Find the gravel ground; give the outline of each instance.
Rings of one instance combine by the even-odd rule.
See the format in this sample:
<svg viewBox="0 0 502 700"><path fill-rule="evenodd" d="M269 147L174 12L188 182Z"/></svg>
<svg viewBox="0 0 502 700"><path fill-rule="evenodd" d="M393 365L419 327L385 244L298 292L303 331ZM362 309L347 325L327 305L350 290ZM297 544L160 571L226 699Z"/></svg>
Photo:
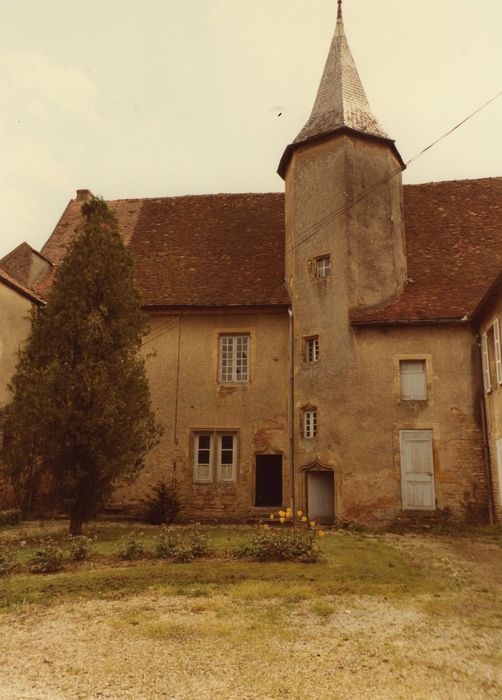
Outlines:
<svg viewBox="0 0 502 700"><path fill-rule="evenodd" d="M436 595L394 600L361 596L341 596L323 600L324 607L316 611L311 601L296 603L285 611L274 601L248 602L221 596L190 598L148 594L117 601L73 602L35 611L28 609L0 618L0 698L12 700L55 700L106 698L121 700L235 698L241 700L276 698L357 699L428 699L502 698L502 629L479 618L452 613L451 602L443 611ZM492 597L501 593L502 571L500 548L479 543L452 545L438 539L395 537L388 540L419 560L432 561L459 581L459 591L475 596L478 579L490 589Z"/></svg>

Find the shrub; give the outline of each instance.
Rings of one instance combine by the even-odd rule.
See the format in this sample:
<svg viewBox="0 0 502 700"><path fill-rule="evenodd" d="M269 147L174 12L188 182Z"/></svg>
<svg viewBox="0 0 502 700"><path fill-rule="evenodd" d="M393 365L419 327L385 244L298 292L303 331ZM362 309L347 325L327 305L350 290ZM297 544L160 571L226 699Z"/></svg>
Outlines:
<svg viewBox="0 0 502 700"><path fill-rule="evenodd" d="M17 509L8 509L4 510L0 510L0 527L7 525L15 525L19 523L22 519L22 515L21 510Z"/></svg>
<svg viewBox="0 0 502 700"><path fill-rule="evenodd" d="M142 533L135 533L133 532L121 538L118 551L118 555L120 559L129 561L141 558L145 556L146 552Z"/></svg>
<svg viewBox="0 0 502 700"><path fill-rule="evenodd" d="M76 562L84 561L88 556L93 542L91 538L84 536L75 536L69 538L68 545L68 551L70 560Z"/></svg>
<svg viewBox="0 0 502 700"><path fill-rule="evenodd" d="M316 533L314 529L298 527L279 528L263 525L258 527L252 535L238 548L238 556L259 561L289 561L316 562L319 558L318 548L315 543Z"/></svg>
<svg viewBox="0 0 502 700"><path fill-rule="evenodd" d="M180 510L180 502L174 485L169 485L164 482L160 482L153 487L150 494L145 500L145 507L142 518L145 522L156 525L167 524L174 521Z"/></svg>
<svg viewBox="0 0 502 700"><path fill-rule="evenodd" d="M63 569L65 552L64 548L58 542L48 539L39 543L29 561L29 565L31 573L51 573L59 571Z"/></svg>
<svg viewBox="0 0 502 700"><path fill-rule="evenodd" d="M198 523L191 527L179 528L169 527L163 526L160 534L155 540L156 553L158 557L170 559L176 562L187 562L205 555L208 549L207 540L207 536Z"/></svg>
<svg viewBox="0 0 502 700"><path fill-rule="evenodd" d="M15 568L16 564L16 553L13 547L3 543L0 543L0 576L6 575L10 573Z"/></svg>

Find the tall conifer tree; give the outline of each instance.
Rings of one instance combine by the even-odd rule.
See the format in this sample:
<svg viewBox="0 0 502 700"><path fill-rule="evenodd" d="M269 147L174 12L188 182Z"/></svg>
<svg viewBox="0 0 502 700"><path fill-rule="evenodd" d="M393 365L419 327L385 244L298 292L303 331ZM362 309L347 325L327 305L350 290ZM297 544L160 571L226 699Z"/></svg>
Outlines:
<svg viewBox="0 0 502 700"><path fill-rule="evenodd" d="M146 317L140 309L140 296L134 280L134 266L131 254L122 243L117 220L104 201L95 198L82 206L83 223L55 277L46 306L34 312L31 335L21 355L11 386L14 400L2 411L1 420L5 438L1 456L7 472L20 483L29 481L35 471L40 473L43 482L50 485L59 505L69 510L71 534L80 534L83 524L93 518L109 497L115 484L122 479L135 477L143 466L145 456L158 439L160 431L151 408L149 389L140 348L146 328Z"/></svg>

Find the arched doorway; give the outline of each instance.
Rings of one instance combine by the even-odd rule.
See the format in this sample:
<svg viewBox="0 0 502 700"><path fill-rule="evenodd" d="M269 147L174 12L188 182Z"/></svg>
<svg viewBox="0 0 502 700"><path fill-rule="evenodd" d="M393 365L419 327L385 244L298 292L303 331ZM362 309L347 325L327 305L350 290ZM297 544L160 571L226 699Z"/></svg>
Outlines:
<svg viewBox="0 0 502 700"><path fill-rule="evenodd" d="M335 502L335 473L333 468L322 464L317 461L316 462L302 469L303 475L304 499L304 506L307 512L309 518L324 523L330 523L334 521L336 517Z"/></svg>

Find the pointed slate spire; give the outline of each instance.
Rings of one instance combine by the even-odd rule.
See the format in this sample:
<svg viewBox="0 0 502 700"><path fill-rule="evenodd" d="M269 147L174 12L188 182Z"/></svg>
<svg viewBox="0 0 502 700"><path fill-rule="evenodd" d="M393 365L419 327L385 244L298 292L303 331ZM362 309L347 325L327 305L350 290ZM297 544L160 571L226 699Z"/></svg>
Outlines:
<svg viewBox="0 0 502 700"><path fill-rule="evenodd" d="M346 128L368 135L390 140L371 110L345 35L342 12L342 1L338 0L338 7L336 28L313 109L308 121L294 141L286 150L281 161L278 172L283 176L293 147L298 144L330 134L340 129Z"/></svg>

